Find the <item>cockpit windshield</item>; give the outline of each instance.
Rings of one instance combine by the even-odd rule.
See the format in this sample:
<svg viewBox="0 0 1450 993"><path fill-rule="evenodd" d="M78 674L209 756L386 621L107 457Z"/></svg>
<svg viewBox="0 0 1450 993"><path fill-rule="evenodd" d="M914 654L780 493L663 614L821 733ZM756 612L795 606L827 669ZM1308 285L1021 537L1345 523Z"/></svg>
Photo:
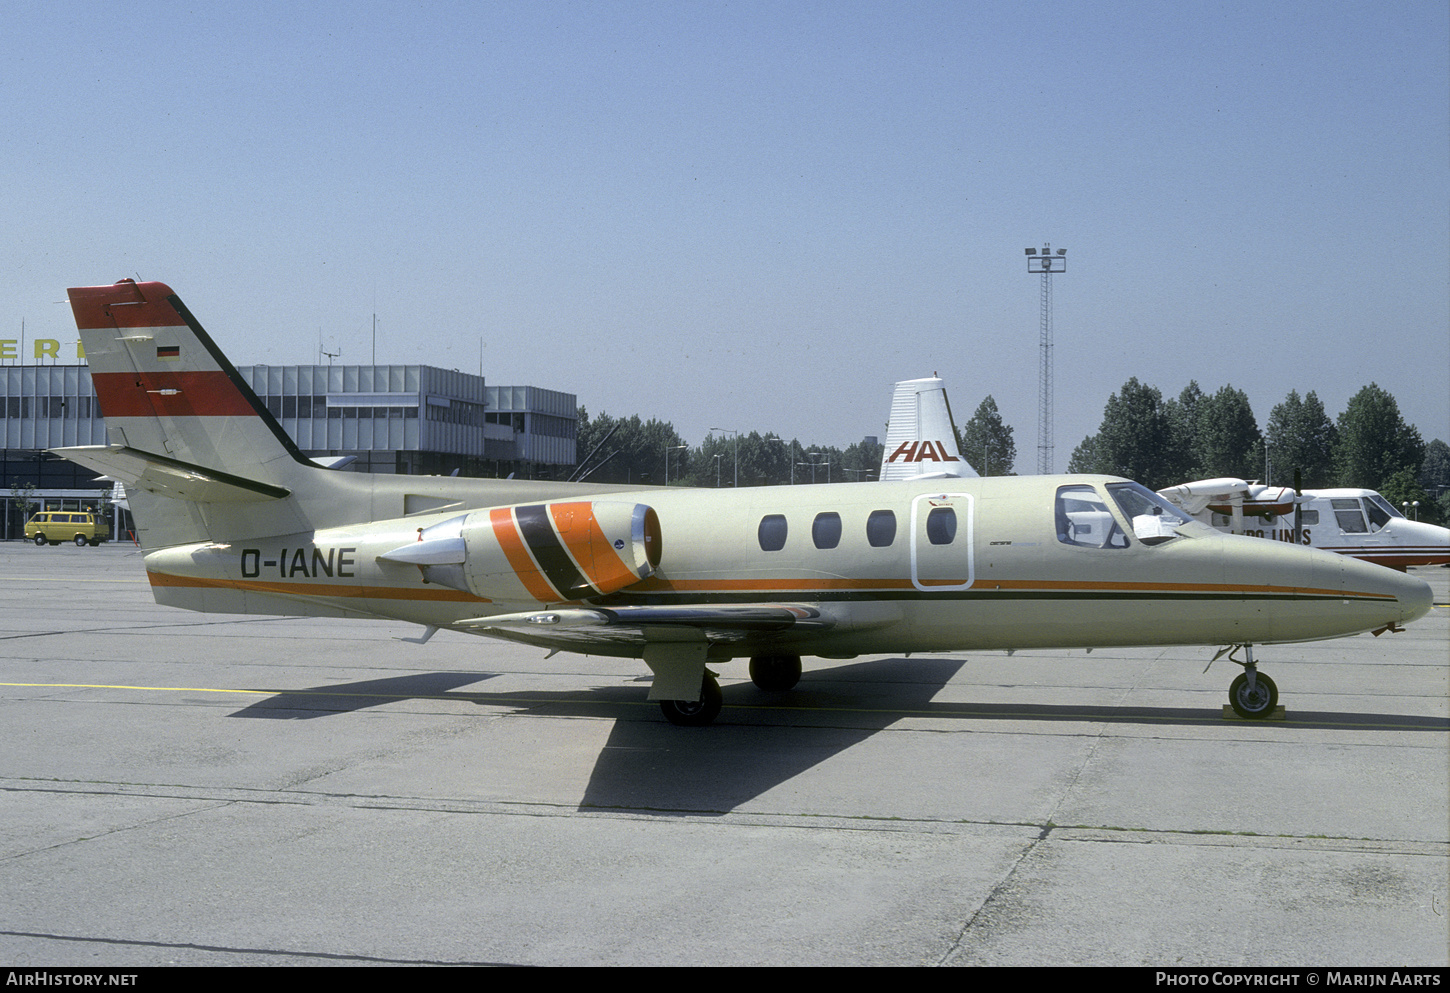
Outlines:
<svg viewBox="0 0 1450 993"><path fill-rule="evenodd" d="M1135 482L1108 483L1107 489L1124 516L1130 521L1135 537L1148 544L1158 543L1179 536L1178 528L1190 523L1190 519L1160 495Z"/></svg>
<svg viewBox="0 0 1450 993"><path fill-rule="evenodd" d="M1365 509L1369 517L1372 530L1377 530L1388 524L1392 518L1404 518L1402 514L1379 493L1371 493L1365 497Z"/></svg>
<svg viewBox="0 0 1450 993"><path fill-rule="evenodd" d="M1128 548L1133 538L1145 545L1154 545L1187 535L1216 533L1209 528L1186 516L1164 498L1136 482L1110 482L1105 487L1119 513L1114 514L1095 486L1085 483L1058 487L1056 505L1056 530L1059 541L1065 544L1107 549ZM1120 524L1119 515L1130 524L1126 535Z"/></svg>

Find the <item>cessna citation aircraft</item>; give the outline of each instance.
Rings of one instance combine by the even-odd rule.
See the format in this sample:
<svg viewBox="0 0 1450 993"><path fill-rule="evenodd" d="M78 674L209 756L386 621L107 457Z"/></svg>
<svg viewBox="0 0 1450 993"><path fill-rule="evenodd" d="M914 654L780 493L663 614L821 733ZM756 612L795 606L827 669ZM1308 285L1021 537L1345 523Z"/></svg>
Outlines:
<svg viewBox="0 0 1450 993"><path fill-rule="evenodd" d="M841 659L867 653L1184 644L1238 647L1245 654L1229 700L1246 717L1268 716L1278 700L1273 682L1256 669L1251 646L1391 630L1428 612L1431 589L1418 579L1325 552L1216 533L1134 481L1098 476L970 478L721 490L362 474L320 467L302 455L179 298L162 283L128 281L68 291L111 443L56 452L125 483L156 601L198 611L396 619L498 637L553 650L639 658L655 673L649 696L676 725L708 725L721 709L721 689L706 665L749 657L751 679L766 690L787 690L799 680L802 654Z"/></svg>

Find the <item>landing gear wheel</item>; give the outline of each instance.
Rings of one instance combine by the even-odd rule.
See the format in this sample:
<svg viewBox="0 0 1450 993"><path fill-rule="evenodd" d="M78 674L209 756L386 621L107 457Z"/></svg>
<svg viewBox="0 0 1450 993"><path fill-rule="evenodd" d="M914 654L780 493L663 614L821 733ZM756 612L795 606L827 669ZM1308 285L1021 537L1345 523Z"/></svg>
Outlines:
<svg viewBox="0 0 1450 993"><path fill-rule="evenodd" d="M43 533L37 533L34 539L34 543L38 546L44 546L48 544L47 539Z"/></svg>
<svg viewBox="0 0 1450 993"><path fill-rule="evenodd" d="M85 547L89 544L88 539L83 535L79 534L74 537L74 542L77 547Z"/></svg>
<svg viewBox="0 0 1450 993"><path fill-rule="evenodd" d="M799 681L802 671L801 656L791 655L758 655L751 658L749 664L749 674L754 684L762 690L774 692L786 691L794 687Z"/></svg>
<svg viewBox="0 0 1450 993"><path fill-rule="evenodd" d="M1232 681L1229 691L1229 700L1232 707L1239 716L1246 719L1264 719L1272 714L1277 704L1278 698L1276 685L1271 679L1262 673L1255 673L1255 685L1251 691L1248 685L1248 673L1242 673Z"/></svg>
<svg viewBox="0 0 1450 993"><path fill-rule="evenodd" d="M723 696L717 680L711 675L707 673L704 677L699 701L660 701L660 707L663 714L673 725L689 727L700 727L707 726L715 720L722 708Z"/></svg>

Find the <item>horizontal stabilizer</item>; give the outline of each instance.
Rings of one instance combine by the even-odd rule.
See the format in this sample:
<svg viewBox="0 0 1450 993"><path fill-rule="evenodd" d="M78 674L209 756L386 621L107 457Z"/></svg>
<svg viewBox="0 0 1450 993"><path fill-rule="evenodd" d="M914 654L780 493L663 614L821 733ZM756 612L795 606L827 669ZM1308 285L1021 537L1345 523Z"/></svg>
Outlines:
<svg viewBox="0 0 1450 993"><path fill-rule="evenodd" d="M222 472L124 446L86 446L52 449L52 453L119 480L127 487L171 498L201 503L249 503L286 498L291 492L283 487Z"/></svg>

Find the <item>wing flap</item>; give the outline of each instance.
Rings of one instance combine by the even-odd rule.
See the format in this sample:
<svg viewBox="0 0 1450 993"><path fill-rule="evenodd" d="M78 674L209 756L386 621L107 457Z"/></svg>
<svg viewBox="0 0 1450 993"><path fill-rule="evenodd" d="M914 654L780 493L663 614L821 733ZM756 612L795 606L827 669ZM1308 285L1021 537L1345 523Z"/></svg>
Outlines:
<svg viewBox="0 0 1450 993"><path fill-rule="evenodd" d="M600 646L635 645L664 641L741 641L760 634L777 633L793 629L826 629L835 621L815 606L792 604L761 604L757 605L694 605L618 607L570 607L477 617L457 622L456 626L506 638L573 647L592 644Z"/></svg>

